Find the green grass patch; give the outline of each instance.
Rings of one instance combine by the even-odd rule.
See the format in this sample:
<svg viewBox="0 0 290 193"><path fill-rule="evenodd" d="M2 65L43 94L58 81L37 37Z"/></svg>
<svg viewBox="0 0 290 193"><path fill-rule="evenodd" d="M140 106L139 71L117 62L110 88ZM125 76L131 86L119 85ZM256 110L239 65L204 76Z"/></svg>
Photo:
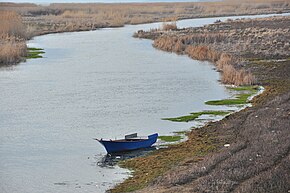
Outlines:
<svg viewBox="0 0 290 193"><path fill-rule="evenodd" d="M45 53L42 48L28 48L28 50L27 57L25 58L29 59L42 58L42 55L41 54Z"/></svg>
<svg viewBox="0 0 290 193"><path fill-rule="evenodd" d="M242 86L240 87L228 87L229 89L237 91L247 91L253 93L257 92L259 88L258 86Z"/></svg>
<svg viewBox="0 0 290 193"><path fill-rule="evenodd" d="M184 116L173 118L164 118L161 120L167 120L177 122L187 122L192 121L198 118L199 116L204 115L216 115L214 116L222 115L220 116L225 115L229 113L228 111L205 111L201 112L196 112L189 114L191 115Z"/></svg>
<svg viewBox="0 0 290 193"><path fill-rule="evenodd" d="M41 48L35 48L31 47L27 49L30 51L39 51L44 49Z"/></svg>
<svg viewBox="0 0 290 193"><path fill-rule="evenodd" d="M176 135L172 135L174 136L158 136L159 139L166 142L174 142L178 141L182 139L182 136Z"/></svg>
<svg viewBox="0 0 290 193"><path fill-rule="evenodd" d="M248 94L248 93L244 94L240 94L234 99L228 99L218 100L206 101L205 104L210 105L235 105L246 104L248 101L248 96L249 98L252 94L253 93Z"/></svg>
<svg viewBox="0 0 290 193"><path fill-rule="evenodd" d="M186 143L171 144L168 148L162 148L147 155L123 161L119 165L127 168L134 171L133 176L128 178L122 183L115 186L110 192L114 193L134 191L141 189L145 187L149 184L153 182L153 180L162 175L177 165L183 160L189 160L193 162L201 161L206 154L217 151L218 147L225 143L221 140L217 140L216 135L217 137L216 131L210 131L206 128L204 129L191 131L189 139Z"/></svg>
<svg viewBox="0 0 290 193"><path fill-rule="evenodd" d="M188 131L177 131L173 132L174 134L181 135L186 135L184 134L188 133Z"/></svg>
<svg viewBox="0 0 290 193"><path fill-rule="evenodd" d="M210 105L240 105L248 103L248 98L252 95L258 92L259 87L257 86L242 86L240 87L229 87L229 89L241 92L241 93L236 96L237 97L232 99L214 100L205 102L205 104Z"/></svg>

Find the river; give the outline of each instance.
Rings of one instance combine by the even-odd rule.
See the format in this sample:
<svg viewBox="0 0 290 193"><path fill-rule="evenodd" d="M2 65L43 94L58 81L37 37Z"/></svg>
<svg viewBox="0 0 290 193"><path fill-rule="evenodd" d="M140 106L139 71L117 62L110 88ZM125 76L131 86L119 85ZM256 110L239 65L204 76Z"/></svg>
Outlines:
<svg viewBox="0 0 290 193"><path fill-rule="evenodd" d="M106 155L104 148L92 138L110 138L121 137L125 134L136 132L145 135L156 132L162 135L166 135L176 131L188 130L195 123L177 123L160 120L164 117L173 117L185 115L194 111L221 108L204 105L204 101L215 99L227 98L232 95L223 85L218 82L219 73L215 71L210 63L195 61L186 56L182 56L157 50L152 47L152 41L132 38L132 34L139 29L147 29L159 27L160 23L139 25L129 25L122 28L104 29L94 31L53 34L36 37L29 42L29 46L44 48L44 58L38 59L32 59L18 65L0 69L0 121L0 191L4 193L14 193L103 192L128 176L128 171L117 166L109 166L105 167L99 165ZM211 23L218 19L224 20L229 17L223 18L208 18L178 21L178 27L199 26Z"/></svg>

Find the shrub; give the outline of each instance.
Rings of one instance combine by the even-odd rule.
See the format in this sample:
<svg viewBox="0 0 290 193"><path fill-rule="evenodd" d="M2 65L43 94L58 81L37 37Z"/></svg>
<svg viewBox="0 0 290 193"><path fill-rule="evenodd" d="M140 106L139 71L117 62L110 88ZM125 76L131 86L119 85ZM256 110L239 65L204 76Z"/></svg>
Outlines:
<svg viewBox="0 0 290 193"><path fill-rule="evenodd" d="M14 64L21 61L22 58L26 56L27 52L27 47L25 43L26 42L5 42L7 43L0 44L0 65L3 64L7 65Z"/></svg>
<svg viewBox="0 0 290 193"><path fill-rule="evenodd" d="M25 26L24 26L20 17L16 12L10 11L0 11L0 27L1 25L0 32L0 65L6 64L14 64L21 61L22 58L26 56L27 52L27 48L25 42L26 38L28 37Z"/></svg>
<svg viewBox="0 0 290 193"><path fill-rule="evenodd" d="M165 31L176 30L177 28L176 22L166 23L164 22L162 25L162 30Z"/></svg>
<svg viewBox="0 0 290 193"><path fill-rule="evenodd" d="M0 26L1 26L0 30L0 34L5 34L19 38L24 39L26 38L26 32L25 27L22 22L21 18L16 12L12 11L0 11Z"/></svg>

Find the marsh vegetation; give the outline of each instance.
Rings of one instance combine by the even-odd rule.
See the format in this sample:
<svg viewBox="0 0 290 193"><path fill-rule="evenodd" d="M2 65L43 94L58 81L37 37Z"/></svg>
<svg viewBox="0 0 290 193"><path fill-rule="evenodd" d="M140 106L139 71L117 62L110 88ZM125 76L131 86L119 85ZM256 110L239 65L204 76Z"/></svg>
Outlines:
<svg viewBox="0 0 290 193"><path fill-rule="evenodd" d="M221 116L223 116L228 114L231 112L225 111L203 111L201 112L194 112L189 114L191 115L184 116L173 118L163 118L163 120L167 120L177 122L187 122L195 120L201 116L204 115Z"/></svg>
<svg viewBox="0 0 290 193"><path fill-rule="evenodd" d="M217 123L209 123L204 127L192 130L188 135L188 141L156 152L147 157L129 160L124 165L135 170L134 176L114 188L112 192L121 192L130 190L143 189L138 192L201 192L205 191L216 192L287 192L290 187L288 182L290 178L289 161L289 155L290 143L288 139L290 124L289 114L290 86L289 74L290 70L288 45L289 16L258 19L252 19L222 22L196 29L183 29L161 34L157 31L139 33L138 37L150 37L155 39L166 38L173 42L180 42L186 46L188 45L181 41L190 36L197 37L197 31L205 33L201 37L212 37L211 33L217 30L219 34L214 38L209 38L205 41L217 40L222 42L218 44L209 44L213 47L221 45L223 50L241 59L242 63L235 63L234 68L247 71L254 75L257 82L265 87L265 91L253 99L254 106L230 115ZM234 90L244 92L235 99L230 99L206 102L217 105L246 103L247 97L257 91L257 87L246 87L231 88ZM247 39L252 42L247 45L250 50L256 50L250 53L240 52L244 47L236 47L238 42L242 43ZM175 48L175 44L169 46L160 44L169 51L181 50ZM152 174L146 169L154 165L158 174ZM264 40L278 43L264 48ZM255 32L262 33L262 38L256 37ZM218 57L213 56L213 61L218 61ZM271 30L275 27L279 35ZM202 53L200 59L206 58ZM141 175L148 172L148 176ZM257 30L251 31L252 27ZM244 35L238 36L241 32ZM221 37L226 34L226 38Z"/></svg>
<svg viewBox="0 0 290 193"><path fill-rule="evenodd" d="M237 20L224 23L219 22L202 28L178 30L173 26L165 27L161 36L160 31L156 31L156 46L168 51L187 54L194 59L213 61L223 74L222 81L237 85L252 84L256 82L265 86L266 90L263 94L254 99L254 107L229 116L217 123L208 123L205 127L192 130L188 135L189 140L155 152L148 156L128 160L121 165L134 170L133 175L124 182L115 187L111 192L119 192L139 190L146 192L177 192L181 191L190 192L213 191L234 192L285 192L289 190L289 151L290 147L289 140L289 89L289 17L276 17L278 18L247 20ZM118 27L127 24L133 24L156 21L163 21L168 18L182 19L186 18L244 14L257 14L289 11L289 3L285 1L272 0L266 1L256 1L234 2L192 3L154 4L154 10L150 4L54 4L47 6L40 6L32 4L21 4L1 3L1 30L0 64L15 64L27 56L27 49L25 41L34 35L70 31L92 30L104 27ZM211 102L224 104L245 102L250 93L245 93L232 101L228 100ZM31 49L30 52L35 52L35 57L43 51ZM263 61L266 59L273 59L276 61ZM199 113L191 115L196 117Z"/></svg>
<svg viewBox="0 0 290 193"><path fill-rule="evenodd" d="M163 3L121 3L117 4L93 3L55 3L48 5L38 5L30 3L0 3L0 22L1 27L0 32L0 64L14 64L19 62L24 59L27 53L26 49L25 40L37 35L61 32L78 31L93 30L106 27L120 27L126 24L136 24L160 21L166 22L189 18L208 17L231 15L258 14L273 13L281 13L289 11L289 3L282 0L267 0L262 2L259 0L253 1L245 1L242 3L238 1L204 2ZM176 29L176 25L174 23L167 23L162 27L168 31Z"/></svg>
<svg viewBox="0 0 290 193"><path fill-rule="evenodd" d="M25 40L27 39L27 34L25 26L22 22L22 20L20 16L15 12L9 11L0 11L0 62L0 66L3 65L9 65L17 63L21 61L26 56L27 52L27 48Z"/></svg>
<svg viewBox="0 0 290 193"><path fill-rule="evenodd" d="M28 48L28 52L26 58L29 59L42 58L42 54L43 54L45 53L42 48Z"/></svg>

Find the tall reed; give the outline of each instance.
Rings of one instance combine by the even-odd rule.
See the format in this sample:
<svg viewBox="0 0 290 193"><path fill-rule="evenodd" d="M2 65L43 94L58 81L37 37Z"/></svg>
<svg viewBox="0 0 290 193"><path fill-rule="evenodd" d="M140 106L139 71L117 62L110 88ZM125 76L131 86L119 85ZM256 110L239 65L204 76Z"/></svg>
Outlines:
<svg viewBox="0 0 290 193"><path fill-rule="evenodd" d="M23 23L21 18L16 12L12 11L0 11L0 34L6 34L20 39L22 38L26 38L26 29Z"/></svg>
<svg viewBox="0 0 290 193"><path fill-rule="evenodd" d="M8 42L6 43L0 44L0 66L1 64L4 65L15 64L21 61L27 54L27 47L25 43L26 42Z"/></svg>
<svg viewBox="0 0 290 193"><path fill-rule="evenodd" d="M16 12L12 11L0 11L0 61L0 65L5 65L14 64L19 62L26 56L27 52L27 47L25 41L27 38L26 28L22 22L21 18Z"/></svg>
<svg viewBox="0 0 290 193"><path fill-rule="evenodd" d="M249 72L248 72L243 69L236 69L235 66L240 66L238 65L241 61L238 58L226 53L219 52L211 48L206 45L199 45L195 46L189 45L184 44L184 38L180 37L169 37L166 36L155 39L153 45L157 48L167 51L178 53L185 53L190 57L197 60L208 61L213 62L217 68L222 74L221 81L226 84L233 84L238 86L243 85L250 85L255 83L255 79L253 75Z"/></svg>

